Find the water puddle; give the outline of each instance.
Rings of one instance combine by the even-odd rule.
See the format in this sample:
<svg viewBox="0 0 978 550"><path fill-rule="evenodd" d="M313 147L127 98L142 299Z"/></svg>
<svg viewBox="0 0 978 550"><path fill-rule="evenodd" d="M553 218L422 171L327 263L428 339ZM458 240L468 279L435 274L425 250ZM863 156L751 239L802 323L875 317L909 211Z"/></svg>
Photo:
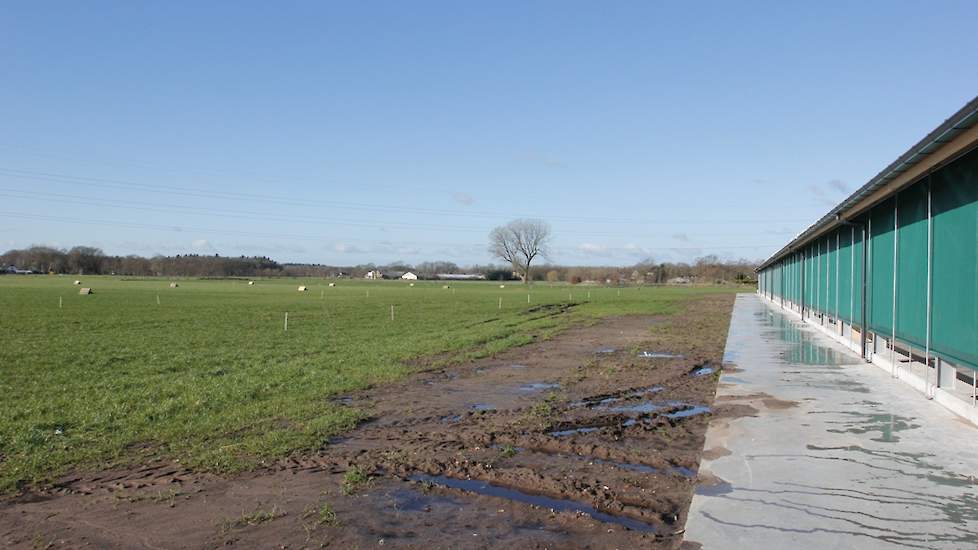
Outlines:
<svg viewBox="0 0 978 550"><path fill-rule="evenodd" d="M607 465L619 469L636 472L650 474L661 474L665 471L669 473L678 475L689 478L695 477L696 472L689 468L681 466L671 466L666 470L643 464L638 463L622 462L599 458L588 455L579 455L559 453L546 450L532 449L531 452L543 454L563 459L568 459L584 461L589 463ZM514 454L526 451L524 447L508 447ZM503 450L508 448L497 444L492 446L492 449Z"/></svg>
<svg viewBox="0 0 978 550"><path fill-rule="evenodd" d="M665 416L672 419L686 418L702 414L710 413L712 411L709 407L701 405L696 405L681 410L666 414Z"/></svg>
<svg viewBox="0 0 978 550"><path fill-rule="evenodd" d="M545 390L559 388L561 384L555 383L551 383L540 382L536 383L531 383L525 384L519 387L519 391L526 392L539 392Z"/></svg>
<svg viewBox="0 0 978 550"><path fill-rule="evenodd" d="M596 408L602 409L611 412L630 414L645 415L660 411L663 409L679 409L664 415L668 418L686 418L710 412L710 407L703 405L695 405L681 401L669 401L665 403L649 401L643 401L632 405L620 405L615 407L611 407L606 404L598 404ZM637 421L637 419L631 418L622 423L623 427L633 426Z"/></svg>
<svg viewBox="0 0 978 550"><path fill-rule="evenodd" d="M462 420L462 415L448 415L440 418L440 421L444 423L456 423Z"/></svg>
<svg viewBox="0 0 978 550"><path fill-rule="evenodd" d="M471 406L471 408L476 411L491 411L496 410L496 407L493 405L485 403L476 403Z"/></svg>
<svg viewBox="0 0 978 550"><path fill-rule="evenodd" d="M595 350L595 353L600 354L611 354L616 352L617 348L604 346L605 347L600 347Z"/></svg>
<svg viewBox="0 0 978 550"><path fill-rule="evenodd" d="M642 351L638 353L638 357L643 358L658 359L656 358L675 359L682 359L685 357L683 355L666 352Z"/></svg>
<svg viewBox="0 0 978 550"><path fill-rule="evenodd" d="M548 434L554 437L563 437L571 435L577 435L591 433L616 424L620 425L623 428L634 426L642 421L641 417L629 418L619 423L605 424L596 426L592 425L548 432Z"/></svg>
<svg viewBox="0 0 978 550"><path fill-rule="evenodd" d="M433 495L421 494L412 490L402 489L394 492L390 495L393 500L393 505L395 509L403 511L416 512L427 512L437 506L446 506L454 508L461 507L461 502L448 496L440 495Z"/></svg>
<svg viewBox="0 0 978 550"><path fill-rule="evenodd" d="M691 376L698 377L709 375L714 373L716 369L708 366L704 366L691 371Z"/></svg>
<svg viewBox="0 0 978 550"><path fill-rule="evenodd" d="M590 398L569 404L572 407L578 407L583 406L604 408L613 403L646 395L658 393L665 389L661 386L652 386L647 388L643 388L619 395L615 395L611 396Z"/></svg>
<svg viewBox="0 0 978 550"><path fill-rule="evenodd" d="M773 335L779 340L788 344L787 349L780 354L787 363L818 366L837 366L857 363L861 360L855 355L839 351L818 342L816 333L802 329L800 324L782 315L769 314L764 316L764 324L772 329Z"/></svg>
<svg viewBox="0 0 978 550"><path fill-rule="evenodd" d="M656 527L641 521L621 516L616 516L601 512L590 505L576 501L552 498L523 492L477 480L464 480L441 476L435 476L423 474L417 474L409 477L415 481L432 483L455 489L463 490L482 495L502 498L560 512L569 512L586 514L598 521L619 525L635 531L653 533Z"/></svg>
<svg viewBox="0 0 978 550"><path fill-rule="evenodd" d="M513 364L508 367L515 369L525 369L528 367L525 365L517 364Z"/></svg>
<svg viewBox="0 0 978 550"><path fill-rule="evenodd" d="M606 407L606 409L613 412L646 414L661 410L665 406L650 402L643 402L634 405L611 407Z"/></svg>
<svg viewBox="0 0 978 550"><path fill-rule="evenodd" d="M699 495L715 497L731 493L734 489L732 485L728 482L724 481L718 479L716 482L705 484L700 484L696 486L695 493Z"/></svg>
<svg viewBox="0 0 978 550"><path fill-rule="evenodd" d="M826 423L839 426L825 430L831 433L849 433L856 434L879 433L878 437L871 437L872 441L891 443L900 442L900 437L896 435L897 432L919 428L920 424L914 423L915 418L885 413L860 412L852 411L827 411L823 413L843 415L844 420L831 420ZM811 414L819 414L823 411L816 411Z"/></svg>
<svg viewBox="0 0 978 550"><path fill-rule="evenodd" d="M565 437L563 436L582 434L594 432L600 430L603 426L596 427L594 426L589 426L587 427L581 427L563 430L560 430L549 432L549 435L556 437Z"/></svg>
<svg viewBox="0 0 978 550"><path fill-rule="evenodd" d="M647 465L636 463L619 462L589 457L582 457L597 464L602 464L609 465L616 468L624 470L650 474L661 474L664 470ZM691 478L696 476L694 471L688 468L680 466L673 466L668 468L667 472L679 475L683 477Z"/></svg>

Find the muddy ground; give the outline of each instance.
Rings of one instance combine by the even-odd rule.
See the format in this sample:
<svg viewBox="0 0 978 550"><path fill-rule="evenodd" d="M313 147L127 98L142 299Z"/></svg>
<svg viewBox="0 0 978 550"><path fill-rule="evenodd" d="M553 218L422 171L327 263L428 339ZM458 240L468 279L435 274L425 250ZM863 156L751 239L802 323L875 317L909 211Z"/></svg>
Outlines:
<svg viewBox="0 0 978 550"><path fill-rule="evenodd" d="M620 317L570 329L554 338L463 365L419 374L407 381L345 397L342 404L371 410L373 419L314 453L290 457L260 470L228 478L192 472L173 463L151 462L132 470L74 475L49 488L36 488L0 503L0 544L13 547L117 547L184 548L188 547L359 548L389 546L412 548L676 548L680 544L709 418L718 411L711 409L733 300L733 294L708 296L689 303L684 313L667 317Z"/></svg>

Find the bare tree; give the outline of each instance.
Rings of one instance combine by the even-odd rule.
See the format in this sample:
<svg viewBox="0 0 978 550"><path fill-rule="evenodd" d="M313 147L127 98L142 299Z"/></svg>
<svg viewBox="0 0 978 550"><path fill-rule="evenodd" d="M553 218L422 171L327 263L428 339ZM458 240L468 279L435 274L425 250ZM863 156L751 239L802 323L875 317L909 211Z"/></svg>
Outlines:
<svg viewBox="0 0 978 550"><path fill-rule="evenodd" d="M551 232L549 224L541 220L527 219L517 219L503 226L497 227L490 232L489 239L489 252L500 259L510 263L525 284L529 284L530 266L535 257L548 255L548 248Z"/></svg>

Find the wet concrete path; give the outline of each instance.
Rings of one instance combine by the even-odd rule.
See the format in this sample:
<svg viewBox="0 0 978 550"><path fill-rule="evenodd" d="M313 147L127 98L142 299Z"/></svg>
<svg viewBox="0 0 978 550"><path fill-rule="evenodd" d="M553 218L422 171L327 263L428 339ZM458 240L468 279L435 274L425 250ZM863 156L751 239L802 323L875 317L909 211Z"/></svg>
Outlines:
<svg viewBox="0 0 978 550"><path fill-rule="evenodd" d="M710 548L978 548L978 430L877 368L860 363L860 358L751 295L737 297L724 359L738 368L724 370L717 394L716 407L727 406L733 414L716 416L710 425L700 474L708 482L698 488L690 509L685 541Z"/></svg>

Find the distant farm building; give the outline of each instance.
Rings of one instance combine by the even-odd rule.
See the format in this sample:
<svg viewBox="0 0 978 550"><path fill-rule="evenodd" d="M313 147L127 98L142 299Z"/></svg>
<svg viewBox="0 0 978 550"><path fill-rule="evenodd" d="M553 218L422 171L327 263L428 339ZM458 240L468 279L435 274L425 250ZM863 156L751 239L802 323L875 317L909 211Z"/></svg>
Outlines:
<svg viewBox="0 0 978 550"><path fill-rule="evenodd" d="M400 276L401 279L408 280L417 280L418 276L415 274L411 272L407 272Z"/></svg>
<svg viewBox="0 0 978 550"><path fill-rule="evenodd" d="M369 279L374 280L383 278L383 274L378 270L371 270L373 271L368 271L365 276L365 279Z"/></svg>

